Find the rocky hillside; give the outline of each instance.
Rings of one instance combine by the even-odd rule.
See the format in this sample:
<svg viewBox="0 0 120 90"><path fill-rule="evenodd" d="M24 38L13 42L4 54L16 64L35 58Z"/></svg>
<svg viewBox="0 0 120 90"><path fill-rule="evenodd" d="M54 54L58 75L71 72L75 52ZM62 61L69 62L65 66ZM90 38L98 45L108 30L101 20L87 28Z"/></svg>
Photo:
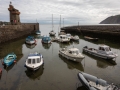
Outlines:
<svg viewBox="0 0 120 90"><path fill-rule="evenodd" d="M111 16L100 22L100 24L120 24L120 15L114 15L116 16Z"/></svg>

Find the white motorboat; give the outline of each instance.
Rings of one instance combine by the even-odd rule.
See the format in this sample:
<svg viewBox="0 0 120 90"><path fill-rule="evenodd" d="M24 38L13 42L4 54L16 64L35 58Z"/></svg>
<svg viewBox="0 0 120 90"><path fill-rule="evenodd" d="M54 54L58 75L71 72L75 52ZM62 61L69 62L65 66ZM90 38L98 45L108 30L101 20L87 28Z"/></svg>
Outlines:
<svg viewBox="0 0 120 90"><path fill-rule="evenodd" d="M79 40L79 36L77 35L74 36L70 39L77 41Z"/></svg>
<svg viewBox="0 0 120 90"><path fill-rule="evenodd" d="M81 72L79 74L78 72L78 77L81 83L89 90L119 90L119 88L115 85L112 83L110 84L106 83L108 82L100 78L96 78L98 77L85 73Z"/></svg>
<svg viewBox="0 0 120 90"><path fill-rule="evenodd" d="M112 52L110 47L106 45L102 44L104 45L99 45L98 49L92 48L88 48L86 45L83 49L83 51L84 51L95 56L106 59L113 59L117 57L118 55L117 54Z"/></svg>
<svg viewBox="0 0 120 90"><path fill-rule="evenodd" d="M65 35L58 35L60 36L56 39L60 42L69 42L71 40Z"/></svg>
<svg viewBox="0 0 120 90"><path fill-rule="evenodd" d="M56 36L54 35L56 34L53 30L49 32L49 35L52 36Z"/></svg>
<svg viewBox="0 0 120 90"><path fill-rule="evenodd" d="M71 34L68 33L68 34L65 35L70 39L72 38Z"/></svg>
<svg viewBox="0 0 120 90"><path fill-rule="evenodd" d="M68 59L74 61L79 62L83 60L83 58L85 58L79 51L79 49L75 48L69 48L71 49L63 48L60 50L59 49L59 54Z"/></svg>
<svg viewBox="0 0 120 90"><path fill-rule="evenodd" d="M35 70L39 69L42 64L43 66L43 57L40 53L34 52L36 53L30 53L28 56L28 57L25 62L25 66L29 69L31 70Z"/></svg>

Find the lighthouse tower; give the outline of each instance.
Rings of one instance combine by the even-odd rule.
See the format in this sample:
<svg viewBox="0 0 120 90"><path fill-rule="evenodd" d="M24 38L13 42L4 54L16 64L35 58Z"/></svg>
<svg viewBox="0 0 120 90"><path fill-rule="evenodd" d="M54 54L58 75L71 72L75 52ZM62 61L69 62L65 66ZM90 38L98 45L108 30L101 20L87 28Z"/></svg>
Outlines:
<svg viewBox="0 0 120 90"><path fill-rule="evenodd" d="M13 25L19 25L20 23L20 16L19 18L20 13L19 10L15 9L13 5L12 6L12 2L10 2L8 10L9 10L10 14L10 23Z"/></svg>

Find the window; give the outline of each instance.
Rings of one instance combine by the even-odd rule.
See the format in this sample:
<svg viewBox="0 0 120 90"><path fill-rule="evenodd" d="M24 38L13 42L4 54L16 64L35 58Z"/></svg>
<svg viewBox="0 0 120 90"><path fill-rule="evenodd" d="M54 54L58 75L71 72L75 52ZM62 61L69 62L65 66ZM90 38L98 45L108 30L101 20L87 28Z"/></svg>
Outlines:
<svg viewBox="0 0 120 90"><path fill-rule="evenodd" d="M32 63L35 64L35 59L33 59Z"/></svg>
<svg viewBox="0 0 120 90"><path fill-rule="evenodd" d="M31 64L31 59L28 59L28 64Z"/></svg>
<svg viewBox="0 0 120 90"><path fill-rule="evenodd" d="M37 63L40 63L40 59L38 57L37 59Z"/></svg>
<svg viewBox="0 0 120 90"><path fill-rule="evenodd" d="M79 51L74 52L77 54L79 54Z"/></svg>
<svg viewBox="0 0 120 90"><path fill-rule="evenodd" d="M72 51L69 51L70 54L72 54Z"/></svg>

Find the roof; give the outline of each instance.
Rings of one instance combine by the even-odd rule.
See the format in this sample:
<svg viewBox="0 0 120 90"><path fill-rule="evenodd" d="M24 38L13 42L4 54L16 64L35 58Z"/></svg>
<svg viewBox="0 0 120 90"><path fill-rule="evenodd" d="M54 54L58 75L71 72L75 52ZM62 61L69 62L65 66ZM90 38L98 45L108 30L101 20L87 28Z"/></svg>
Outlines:
<svg viewBox="0 0 120 90"><path fill-rule="evenodd" d="M80 49L75 48L71 48L68 50L73 51L78 51Z"/></svg>
<svg viewBox="0 0 120 90"><path fill-rule="evenodd" d="M104 44L100 44L99 47L105 47L103 48L108 47L110 47Z"/></svg>
<svg viewBox="0 0 120 90"><path fill-rule="evenodd" d="M65 35L61 35L59 36L66 37L66 35Z"/></svg>
<svg viewBox="0 0 120 90"><path fill-rule="evenodd" d="M41 54L39 53L31 53L28 55L29 57L34 56L41 56Z"/></svg>

